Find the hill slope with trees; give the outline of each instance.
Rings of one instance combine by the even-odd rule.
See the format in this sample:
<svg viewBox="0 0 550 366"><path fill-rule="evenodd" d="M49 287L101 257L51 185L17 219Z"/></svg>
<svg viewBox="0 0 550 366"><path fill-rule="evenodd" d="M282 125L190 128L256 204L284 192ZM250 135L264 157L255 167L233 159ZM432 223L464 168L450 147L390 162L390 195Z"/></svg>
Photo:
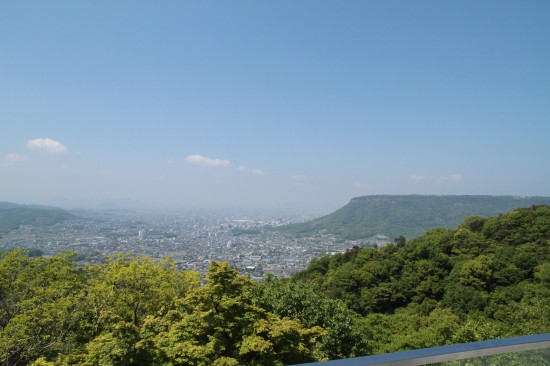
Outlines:
<svg viewBox="0 0 550 366"><path fill-rule="evenodd" d="M468 217L455 229L437 228L416 239L378 249L354 247L346 252L313 260L307 269L288 280L271 277L260 283L240 275L225 263L212 263L203 284L196 272L177 270L172 260L156 261L140 256L119 255L97 265L77 268L69 252L48 258L30 258L26 252L17 250L5 253L0 260L0 364L5 365L226 365L284 365L520 335L550 332L550 206L539 206L510 212L494 217Z"/></svg>
<svg viewBox="0 0 550 366"><path fill-rule="evenodd" d="M0 202L0 234L17 229L22 225L47 226L75 218L76 216L62 209L58 208L43 206L25 205L21 205L5 202Z"/></svg>
<svg viewBox="0 0 550 366"><path fill-rule="evenodd" d="M377 234L384 234L391 238L402 236L408 239L415 238L436 227L455 228L466 216L493 216L519 208L535 205L550 205L550 197L477 196L390 195L373 195L353 198L347 205L328 215L308 222L290 225L281 229L294 234L311 234L323 231L337 236L343 239L365 239Z"/></svg>
<svg viewBox="0 0 550 366"><path fill-rule="evenodd" d="M385 352L517 335L550 332L550 206L540 206L527 209L520 209L491 218L469 217L455 230L437 228L418 238L399 245L390 245L379 250L355 247L345 253L313 260L306 270L295 275L293 280L320 289L330 298L342 300L349 308L362 315L364 331L375 350Z"/></svg>

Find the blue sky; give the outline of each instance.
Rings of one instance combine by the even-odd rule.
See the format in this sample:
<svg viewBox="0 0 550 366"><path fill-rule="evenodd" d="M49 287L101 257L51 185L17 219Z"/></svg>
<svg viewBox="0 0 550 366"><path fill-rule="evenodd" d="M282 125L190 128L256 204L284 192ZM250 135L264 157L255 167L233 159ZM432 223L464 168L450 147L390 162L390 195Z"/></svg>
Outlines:
<svg viewBox="0 0 550 366"><path fill-rule="evenodd" d="M2 1L0 7L0 200L28 203L63 203L88 206L107 199L131 199L154 203L199 206L265 206L291 203L343 205L352 197L369 194L447 194L550 195L550 1L533 1L98 1Z"/></svg>

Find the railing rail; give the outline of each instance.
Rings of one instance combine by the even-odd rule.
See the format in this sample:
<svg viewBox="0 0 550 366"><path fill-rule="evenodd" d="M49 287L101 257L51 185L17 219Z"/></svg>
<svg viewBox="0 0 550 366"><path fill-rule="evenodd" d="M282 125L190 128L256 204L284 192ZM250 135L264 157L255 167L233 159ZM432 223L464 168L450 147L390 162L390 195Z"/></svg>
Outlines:
<svg viewBox="0 0 550 366"><path fill-rule="evenodd" d="M375 365L380 366L416 366L478 357L495 355L512 352L527 351L550 348L550 333L516 337L444 346L392 353L336 360L321 362L301 364L296 366L369 366Z"/></svg>

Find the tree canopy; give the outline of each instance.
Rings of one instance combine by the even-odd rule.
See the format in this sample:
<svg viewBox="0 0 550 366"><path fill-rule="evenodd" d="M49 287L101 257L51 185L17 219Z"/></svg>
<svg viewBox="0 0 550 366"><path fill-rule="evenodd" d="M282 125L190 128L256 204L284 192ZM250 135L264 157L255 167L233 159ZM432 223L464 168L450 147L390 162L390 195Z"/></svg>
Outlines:
<svg viewBox="0 0 550 366"><path fill-rule="evenodd" d="M155 261L144 256L120 255L110 257L102 264L77 268L70 252L47 258L30 256L28 252L17 250L4 253L0 260L0 364L5 365L281 365L348 357L550 331L550 206L540 206L512 211L496 217L468 217L455 229L436 228L419 238L378 249L353 247L346 252L313 260L307 269L286 280L269 276L261 283L240 275L226 263L213 262L203 280L197 272L178 270L170 259Z"/></svg>

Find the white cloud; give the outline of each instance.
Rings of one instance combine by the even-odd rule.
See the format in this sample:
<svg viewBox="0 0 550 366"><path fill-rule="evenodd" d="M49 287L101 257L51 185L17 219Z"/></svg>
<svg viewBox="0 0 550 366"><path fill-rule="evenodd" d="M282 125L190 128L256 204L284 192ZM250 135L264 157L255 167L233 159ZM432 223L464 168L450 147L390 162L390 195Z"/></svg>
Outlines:
<svg viewBox="0 0 550 366"><path fill-rule="evenodd" d="M368 183L364 182L356 182L353 184L354 188L361 190L367 190L371 187L370 186Z"/></svg>
<svg viewBox="0 0 550 366"><path fill-rule="evenodd" d="M306 176L301 174L291 175L291 180L292 180L295 186L301 186L305 183L306 179Z"/></svg>
<svg viewBox="0 0 550 366"><path fill-rule="evenodd" d="M424 176L420 175L414 175L410 176L410 179L414 181L419 182L424 181L431 180L431 177Z"/></svg>
<svg viewBox="0 0 550 366"><path fill-rule="evenodd" d="M10 163L17 162L27 160L29 159L26 156L20 155L16 153L10 153L6 155L5 154L4 160L7 162L12 162Z"/></svg>
<svg viewBox="0 0 550 366"><path fill-rule="evenodd" d="M461 181L463 177L462 176L461 174L450 174L452 175L441 176L440 179L441 181L445 181L456 182Z"/></svg>
<svg viewBox="0 0 550 366"><path fill-rule="evenodd" d="M240 172L256 175L261 175L265 174L263 170L259 169L252 169L247 167L243 165L242 165L238 168Z"/></svg>
<svg viewBox="0 0 550 366"><path fill-rule="evenodd" d="M53 153L62 153L67 151L67 148L61 142L53 140L49 138L38 138L36 139L32 139L27 142L27 148L33 150L38 150Z"/></svg>
<svg viewBox="0 0 550 366"><path fill-rule="evenodd" d="M186 157L185 160L186 161L192 164L200 166L222 167L231 165L231 162L227 160L207 157L198 154L194 154Z"/></svg>

